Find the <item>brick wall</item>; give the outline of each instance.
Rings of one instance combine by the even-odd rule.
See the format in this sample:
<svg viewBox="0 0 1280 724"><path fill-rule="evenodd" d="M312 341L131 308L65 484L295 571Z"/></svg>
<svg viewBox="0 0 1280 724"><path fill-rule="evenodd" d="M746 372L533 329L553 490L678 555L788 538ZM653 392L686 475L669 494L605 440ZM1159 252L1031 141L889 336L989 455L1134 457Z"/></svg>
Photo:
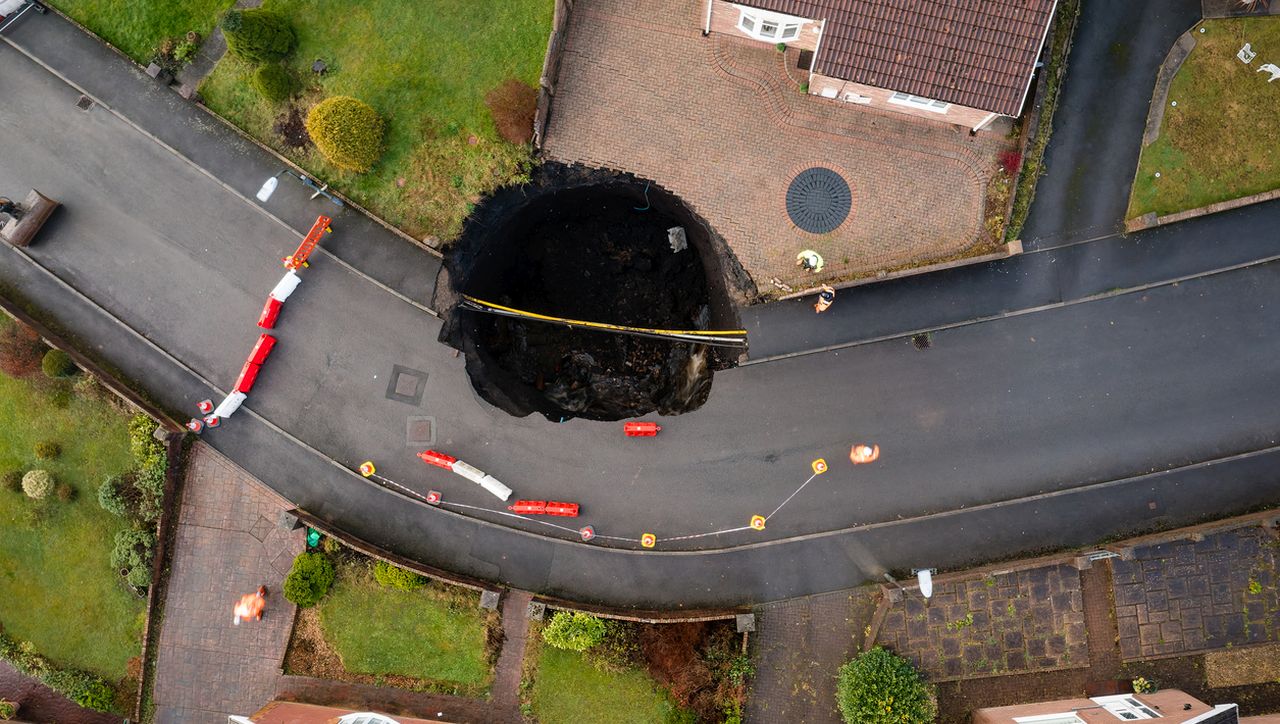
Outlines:
<svg viewBox="0 0 1280 724"><path fill-rule="evenodd" d="M893 91L852 82L815 73L810 84L810 93L821 96L825 90L829 94L834 92L836 101L845 102L846 94L852 93L871 100L867 105L886 110L890 110L929 120L959 125L972 128L979 124L989 115L988 111L952 104L944 114L913 107L889 102Z"/></svg>
<svg viewBox="0 0 1280 724"><path fill-rule="evenodd" d="M766 42L754 38L738 28L741 13L739 9L725 0L710 0L712 7L712 14L710 28L711 33L724 33L753 40L757 42ZM816 50L820 33L820 23L814 21L805 23L801 28L799 38L787 42L788 47L806 50ZM706 22L704 13L702 20ZM705 3L702 7L705 13Z"/></svg>

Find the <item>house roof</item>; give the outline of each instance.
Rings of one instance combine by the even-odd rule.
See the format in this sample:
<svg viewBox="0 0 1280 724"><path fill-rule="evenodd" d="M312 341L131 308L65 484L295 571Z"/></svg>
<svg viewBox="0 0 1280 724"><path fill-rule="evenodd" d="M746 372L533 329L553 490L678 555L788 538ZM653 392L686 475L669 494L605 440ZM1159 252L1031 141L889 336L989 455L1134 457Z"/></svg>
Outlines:
<svg viewBox="0 0 1280 724"><path fill-rule="evenodd" d="M813 70L824 75L1012 116L1018 116L1057 0L736 0L739 4L810 19L826 21Z"/></svg>

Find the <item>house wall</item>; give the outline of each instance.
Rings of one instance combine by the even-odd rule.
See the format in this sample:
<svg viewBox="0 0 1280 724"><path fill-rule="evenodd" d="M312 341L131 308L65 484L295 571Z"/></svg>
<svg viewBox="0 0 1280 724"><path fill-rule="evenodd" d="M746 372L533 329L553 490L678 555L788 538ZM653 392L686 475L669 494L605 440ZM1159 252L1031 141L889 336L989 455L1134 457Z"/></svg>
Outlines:
<svg viewBox="0 0 1280 724"><path fill-rule="evenodd" d="M747 34L738 28L738 24L741 13L739 9L725 0L712 0L712 11L710 27L710 33L723 33L743 38L757 42L763 42ZM810 50L816 50L821 27L820 22L812 21L804 24L797 39L787 42L788 47Z"/></svg>
<svg viewBox="0 0 1280 724"><path fill-rule="evenodd" d="M988 111L952 104L945 113L937 113L922 109L889 102L889 98L893 95L893 91L844 80L815 73L811 78L809 92L820 96L826 91L835 90L835 100L843 102L846 94L851 92L871 99L870 103L865 104L876 108L898 112L930 120L965 126L971 128L975 127L990 115Z"/></svg>
<svg viewBox="0 0 1280 724"><path fill-rule="evenodd" d="M1073 712L1081 719L1092 724L1117 724L1118 718L1087 698L1083 698L1014 706L979 709L971 714L971 724L1012 724L1015 717L1025 717ZM1212 710L1210 706L1179 690L1169 689L1150 694L1134 695L1137 699L1161 713L1165 718L1158 720L1172 724L1188 720ZM1184 710L1184 704L1191 704L1191 709Z"/></svg>

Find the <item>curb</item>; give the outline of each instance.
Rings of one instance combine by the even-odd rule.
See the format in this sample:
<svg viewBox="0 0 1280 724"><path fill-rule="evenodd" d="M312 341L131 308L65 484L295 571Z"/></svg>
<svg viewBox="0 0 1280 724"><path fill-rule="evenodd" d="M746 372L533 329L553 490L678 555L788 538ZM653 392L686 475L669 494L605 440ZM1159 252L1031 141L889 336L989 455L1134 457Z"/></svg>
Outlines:
<svg viewBox="0 0 1280 724"><path fill-rule="evenodd" d="M1024 253L1021 240L1015 240L1004 244L1004 250L988 254L932 264L889 272L838 283L831 285L838 290L845 289L947 270L955 268L1001 260ZM782 301L800 298L817 293L821 287L812 287L778 297L774 301Z"/></svg>
<svg viewBox="0 0 1280 724"><path fill-rule="evenodd" d="M1280 198L1280 189L1273 190L1216 203L1201 207L1162 216L1158 216L1153 212L1125 221L1125 233L1144 230L1247 206L1274 200Z"/></svg>
<svg viewBox="0 0 1280 724"><path fill-rule="evenodd" d="M1158 139L1170 86L1178 71L1198 42L1192 31L1202 23L1198 22L1180 36L1168 52L1158 71L1144 131L1142 147L1145 148Z"/></svg>

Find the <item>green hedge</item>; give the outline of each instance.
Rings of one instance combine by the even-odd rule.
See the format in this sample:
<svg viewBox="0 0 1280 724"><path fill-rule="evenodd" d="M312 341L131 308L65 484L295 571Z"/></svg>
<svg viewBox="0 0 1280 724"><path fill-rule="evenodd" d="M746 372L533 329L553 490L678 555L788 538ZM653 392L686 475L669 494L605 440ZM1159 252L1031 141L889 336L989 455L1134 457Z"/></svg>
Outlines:
<svg viewBox="0 0 1280 724"><path fill-rule="evenodd" d="M296 44L296 36L287 19L275 11L260 9L233 9L226 14L221 25L229 50L234 56L250 62L263 63L281 60L291 52Z"/></svg>
<svg viewBox="0 0 1280 724"><path fill-rule="evenodd" d="M308 133L318 149L330 162L341 168L361 173L369 171L379 159L383 151L384 121L375 109L364 102L349 96L335 96L324 100L311 109L305 122Z"/></svg>
<svg viewBox="0 0 1280 724"><path fill-rule="evenodd" d="M420 589L428 583L426 578L414 572L395 566L379 559L374 566L374 576L378 583L384 587L410 591Z"/></svg>
<svg viewBox="0 0 1280 724"><path fill-rule="evenodd" d="M935 721L936 707L931 690L910 662L881 647L877 646L845 663L839 671L837 686L837 702L844 720L851 724L930 724Z"/></svg>
<svg viewBox="0 0 1280 724"><path fill-rule="evenodd" d="M294 80L289 71L280 65L273 63L260 66L251 77L251 84L265 99L273 103L279 103L286 100L292 95L294 88Z"/></svg>
<svg viewBox="0 0 1280 724"><path fill-rule="evenodd" d="M561 649L575 651L585 651L601 643L606 635L606 626L604 621L587 613L560 611L555 613L542 631L543 640L551 646Z"/></svg>
<svg viewBox="0 0 1280 724"><path fill-rule="evenodd" d="M283 592L286 599L303 608L314 606L327 594L335 579L335 570L333 565L323 553L311 552L303 552L296 557L283 585Z"/></svg>
<svg viewBox="0 0 1280 724"><path fill-rule="evenodd" d="M39 680L47 686L75 702L82 707L98 711L108 712L112 710L115 692L108 682L93 674L77 669L60 667L36 652L29 642L18 642L0 632L0 658L6 661L23 674Z"/></svg>

